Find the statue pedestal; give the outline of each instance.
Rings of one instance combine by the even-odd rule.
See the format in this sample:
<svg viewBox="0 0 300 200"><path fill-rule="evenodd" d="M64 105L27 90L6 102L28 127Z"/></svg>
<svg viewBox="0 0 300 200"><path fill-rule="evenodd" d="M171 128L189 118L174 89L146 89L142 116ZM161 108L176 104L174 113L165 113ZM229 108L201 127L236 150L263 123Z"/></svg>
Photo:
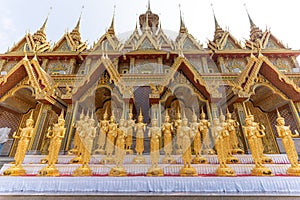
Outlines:
<svg viewBox="0 0 300 200"><path fill-rule="evenodd" d="M163 172L162 168L158 167L153 167L153 166L149 168L147 172L146 176L163 176L164 175Z"/></svg>
<svg viewBox="0 0 300 200"><path fill-rule="evenodd" d="M244 154L244 150L240 149L241 148L237 148L232 150L232 154Z"/></svg>
<svg viewBox="0 0 300 200"><path fill-rule="evenodd" d="M176 164L176 160L171 156L166 156L162 159L162 163L165 164Z"/></svg>
<svg viewBox="0 0 300 200"><path fill-rule="evenodd" d="M268 168L264 166L255 166L251 171L251 175L256 176L273 176L272 171Z"/></svg>
<svg viewBox="0 0 300 200"><path fill-rule="evenodd" d="M125 155L132 155L133 154L133 150L129 149L128 149L126 150L125 151Z"/></svg>
<svg viewBox="0 0 300 200"><path fill-rule="evenodd" d="M127 176L127 173L124 167L115 167L111 169L108 175L110 176L119 177Z"/></svg>
<svg viewBox="0 0 300 200"><path fill-rule="evenodd" d="M272 158L269 157L265 155L263 155L262 158L262 163L265 164L272 164L273 162Z"/></svg>
<svg viewBox="0 0 300 200"><path fill-rule="evenodd" d="M300 176L300 166L293 166L295 167L291 167L287 169L287 175L294 176Z"/></svg>
<svg viewBox="0 0 300 200"><path fill-rule="evenodd" d="M3 174L3 175L8 176L22 176L26 175L26 171L25 170L21 165L19 166L13 165L15 166L12 166L4 171Z"/></svg>
<svg viewBox="0 0 300 200"><path fill-rule="evenodd" d="M180 170L180 176L198 176L198 175L195 168L191 167L182 167Z"/></svg>
<svg viewBox="0 0 300 200"><path fill-rule="evenodd" d="M207 164L208 163L207 159L199 155L195 155L197 156L193 158L192 163L195 164Z"/></svg>
<svg viewBox="0 0 300 200"><path fill-rule="evenodd" d="M72 175L75 176L90 176L92 175L92 171L88 165L82 165L74 171Z"/></svg>
<svg viewBox="0 0 300 200"><path fill-rule="evenodd" d="M48 156L46 156L46 157L40 160L40 164L47 164L48 162Z"/></svg>
<svg viewBox="0 0 300 200"><path fill-rule="evenodd" d="M94 154L99 155L105 155L105 150L103 149L96 149L95 151L94 149Z"/></svg>
<svg viewBox="0 0 300 200"><path fill-rule="evenodd" d="M146 162L144 157L140 155L137 155L134 159L133 157L132 163L135 164L145 164Z"/></svg>
<svg viewBox="0 0 300 200"><path fill-rule="evenodd" d="M217 153L212 149L204 149L203 152L203 154L208 155L214 155Z"/></svg>
<svg viewBox="0 0 300 200"><path fill-rule="evenodd" d="M47 166L42 169L43 170L40 170L38 175L41 176L58 176L60 175L58 169L53 165L49 165L51 166Z"/></svg>
<svg viewBox="0 0 300 200"><path fill-rule="evenodd" d="M235 172L231 168L226 166L224 167L219 166L216 171L216 175L219 176L236 176Z"/></svg>
<svg viewBox="0 0 300 200"><path fill-rule="evenodd" d="M115 162L114 158L110 156L107 156L101 160L100 163L101 164L114 164Z"/></svg>
<svg viewBox="0 0 300 200"><path fill-rule="evenodd" d="M230 155L229 155L226 160L226 163L229 164L239 164L240 162L238 158L234 156Z"/></svg>
<svg viewBox="0 0 300 200"><path fill-rule="evenodd" d="M76 156L75 158L71 159L69 163L72 164L82 164L82 157L80 156Z"/></svg>

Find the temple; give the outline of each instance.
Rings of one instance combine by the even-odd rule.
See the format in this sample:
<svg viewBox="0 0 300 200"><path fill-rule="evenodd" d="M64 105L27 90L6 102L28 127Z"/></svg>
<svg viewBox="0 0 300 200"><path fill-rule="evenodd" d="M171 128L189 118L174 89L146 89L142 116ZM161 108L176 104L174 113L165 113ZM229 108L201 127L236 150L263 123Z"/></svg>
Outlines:
<svg viewBox="0 0 300 200"><path fill-rule="evenodd" d="M202 109L210 121L228 110L240 125L237 133L239 146L245 153L249 153L249 145L242 129L248 111L265 127L266 135L263 139L265 154L281 154L276 126L277 109L291 129L300 131L299 115L300 109L300 72L296 57L300 54L300 50L293 50L287 47L268 30L262 31L254 22L248 13L250 36L243 45L229 32L220 26L214 13L215 33L205 47L190 33L181 15L177 36L173 41L165 32L158 15L152 11L149 3L147 11L139 16L139 20L131 34L125 41L121 41L116 34L114 15L106 32L90 47L82 40L80 31L81 16L71 32L66 32L53 46L48 42L46 33L48 17L39 29L33 34L27 33L5 53L0 54L0 127L11 128L8 141L4 144L1 155L14 157L18 140L12 138L12 134L24 126L31 113L34 121L34 133L28 147L28 154L48 154L49 140L46 136L48 128L56 123L62 110L65 114L65 124L66 132L60 148L62 155L74 147L75 124L81 113L92 113L96 122L101 121L106 110L109 118L113 113L118 123L123 113L127 121L129 112L133 114L133 121L138 118L140 110L144 117L144 123L148 126L155 115L159 127L164 123L167 109L171 122L175 121L177 112L186 115L188 121L192 122L193 112L199 117ZM150 140L145 138L145 154L150 152ZM94 141L93 150L98 147ZM99 134L97 128L96 141ZM133 138L133 147L136 139Z"/></svg>

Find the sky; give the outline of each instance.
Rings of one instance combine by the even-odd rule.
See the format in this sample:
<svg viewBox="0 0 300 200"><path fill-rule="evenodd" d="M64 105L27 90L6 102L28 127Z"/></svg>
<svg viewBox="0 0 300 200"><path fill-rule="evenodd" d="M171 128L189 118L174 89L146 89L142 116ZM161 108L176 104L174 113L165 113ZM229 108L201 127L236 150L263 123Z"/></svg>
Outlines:
<svg viewBox="0 0 300 200"><path fill-rule="evenodd" d="M118 36L122 39L128 35L123 33L133 30L140 14L145 13L147 6L148 0L28 0L24 1L16 0L0 0L0 53L4 53L7 49L20 40L28 30L32 35L36 30L40 28L49 13L49 18L46 30L47 39L52 44L59 40L67 30L72 31L82 11L81 29L82 39L91 45L99 39L110 25L113 14L114 6L116 6L115 11L115 30ZM244 41L249 38L250 26L247 14L244 5L245 4L254 23L264 31L268 27L277 39L281 40L291 48L296 50L300 49L300 25L299 21L300 17L300 1L296 0L274 1L276 0L165 0L150 0L151 7L151 11L159 15L163 29L173 31L177 34L179 30L179 18L180 14L179 7L179 3L183 15L184 21L189 32L205 46L208 39L213 39L214 29L214 23L211 5L212 3L217 20L223 29L229 29L230 32L237 40Z"/></svg>

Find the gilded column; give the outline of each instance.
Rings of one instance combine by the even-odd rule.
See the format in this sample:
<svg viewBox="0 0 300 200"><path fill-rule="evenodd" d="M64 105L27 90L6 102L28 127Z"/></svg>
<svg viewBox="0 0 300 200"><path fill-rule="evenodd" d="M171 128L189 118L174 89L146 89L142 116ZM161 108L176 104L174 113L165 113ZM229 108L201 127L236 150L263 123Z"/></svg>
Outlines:
<svg viewBox="0 0 300 200"><path fill-rule="evenodd" d="M43 138L43 134L47 131L49 122L50 112L52 109L52 105L48 104L42 104L38 114L37 118L35 122L35 126L34 133L32 137L33 138L30 143L28 149L30 154L37 154L39 150L38 151L39 146L42 142Z"/></svg>
<svg viewBox="0 0 300 200"><path fill-rule="evenodd" d="M71 143L72 138L73 140L73 126L75 122L76 118L76 116L78 108L78 102L74 103L76 104L68 104L68 105L65 118L66 130L66 134L61 146L61 150L66 152L70 149Z"/></svg>
<svg viewBox="0 0 300 200"><path fill-rule="evenodd" d="M293 117L297 126L298 130L300 130L300 122L299 115L300 107L300 103L298 102L295 103L291 100L290 99L289 105L293 114Z"/></svg>
<svg viewBox="0 0 300 200"><path fill-rule="evenodd" d="M240 123L239 132L243 134L240 134L241 138L244 148L245 153L248 153L249 146L246 139L244 132L244 130L242 128L245 124L246 113L242 104L243 103L234 103L233 105L234 109L237 119L239 122Z"/></svg>

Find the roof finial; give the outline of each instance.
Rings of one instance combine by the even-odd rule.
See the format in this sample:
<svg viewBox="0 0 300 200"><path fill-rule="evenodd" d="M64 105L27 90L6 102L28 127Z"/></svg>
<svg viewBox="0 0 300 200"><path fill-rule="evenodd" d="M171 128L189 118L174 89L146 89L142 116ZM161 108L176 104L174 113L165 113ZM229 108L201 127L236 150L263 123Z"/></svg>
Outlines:
<svg viewBox="0 0 300 200"><path fill-rule="evenodd" d="M152 10L150 8L150 0L148 0L148 11Z"/></svg>
<svg viewBox="0 0 300 200"><path fill-rule="evenodd" d="M52 8L51 6L45 21L40 29L40 31L46 32L45 31L46 26L48 19L48 18L52 10Z"/></svg>
<svg viewBox="0 0 300 200"><path fill-rule="evenodd" d="M251 18L245 3L244 2L244 6L246 10L250 23L250 27L253 28L251 27L256 27L256 26Z"/></svg>
<svg viewBox="0 0 300 200"><path fill-rule="evenodd" d="M211 6L214 18L215 24L215 29L221 28L220 27L216 18L213 6L213 4L211 4Z"/></svg>
<svg viewBox="0 0 300 200"><path fill-rule="evenodd" d="M184 23L182 15L181 6L179 3L180 17L180 33L184 33L188 31L187 30Z"/></svg>
<svg viewBox="0 0 300 200"><path fill-rule="evenodd" d="M112 18L111 24L108 30L108 31L109 34L113 34L114 36L115 32L114 29L114 25L115 15L116 5L114 5L113 17Z"/></svg>
<svg viewBox="0 0 300 200"><path fill-rule="evenodd" d="M79 31L80 27L80 24L83 11L84 7L84 5L82 5L81 12L76 26L77 27L73 28Z"/></svg>

